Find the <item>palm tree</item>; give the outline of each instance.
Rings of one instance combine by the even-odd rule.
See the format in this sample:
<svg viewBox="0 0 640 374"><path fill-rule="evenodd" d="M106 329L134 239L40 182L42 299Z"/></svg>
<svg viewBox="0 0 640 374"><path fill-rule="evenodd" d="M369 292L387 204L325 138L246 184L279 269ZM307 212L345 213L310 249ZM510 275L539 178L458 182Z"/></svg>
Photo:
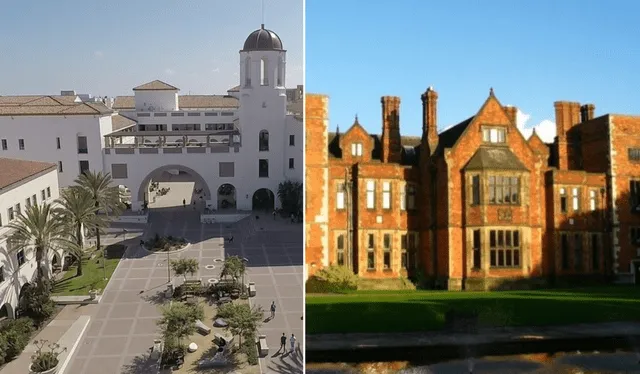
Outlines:
<svg viewBox="0 0 640 374"><path fill-rule="evenodd" d="M43 271L43 260L48 259L50 250L54 248L63 248L68 241L68 226L54 214L51 204L44 202L40 205L34 205L27 207L24 213L19 215L16 220L9 223L8 227L15 230L10 239L12 244L13 249L18 250L26 249L31 246L35 247L36 252L37 272L37 279L39 283L49 275Z"/></svg>
<svg viewBox="0 0 640 374"><path fill-rule="evenodd" d="M94 211L97 214L102 208L107 214L112 213L116 215L121 214L125 207L120 198L120 192L118 186L111 186L112 178L109 173L104 174L100 172L85 171L74 181L78 186L86 190L90 195L93 202ZM100 227L95 227L97 249L101 249L100 238Z"/></svg>
<svg viewBox="0 0 640 374"><path fill-rule="evenodd" d="M60 198L56 200L58 206L53 210L59 218L68 225L69 230L72 234L71 241L76 244L67 250L78 259L77 276L82 276L82 260L84 251L83 244L83 228L99 230L106 225L104 220L96 212L94 201L90 192L85 189L78 186L74 186L61 190Z"/></svg>

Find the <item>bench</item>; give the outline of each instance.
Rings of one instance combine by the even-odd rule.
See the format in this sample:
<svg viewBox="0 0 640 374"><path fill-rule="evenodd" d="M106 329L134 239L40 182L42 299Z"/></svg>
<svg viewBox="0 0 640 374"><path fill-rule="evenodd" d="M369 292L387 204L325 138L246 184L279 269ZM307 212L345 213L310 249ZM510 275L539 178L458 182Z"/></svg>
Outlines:
<svg viewBox="0 0 640 374"><path fill-rule="evenodd" d="M256 289L255 284L254 282L250 282L249 285L248 290L249 288L249 296L251 297L255 297L256 295Z"/></svg>
<svg viewBox="0 0 640 374"><path fill-rule="evenodd" d="M260 357L264 357L268 356L269 352L269 349L267 345L266 339L266 335L259 335L258 340L259 351L259 355Z"/></svg>
<svg viewBox="0 0 640 374"><path fill-rule="evenodd" d="M199 320L196 321L196 326L199 333L206 336L207 335L211 332L211 328L207 326L202 322Z"/></svg>

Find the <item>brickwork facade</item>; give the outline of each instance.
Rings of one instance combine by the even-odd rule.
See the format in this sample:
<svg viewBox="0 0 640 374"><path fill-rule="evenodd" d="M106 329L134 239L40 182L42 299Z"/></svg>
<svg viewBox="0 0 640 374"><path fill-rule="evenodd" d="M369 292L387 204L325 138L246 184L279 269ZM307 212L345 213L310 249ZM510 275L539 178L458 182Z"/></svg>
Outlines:
<svg viewBox="0 0 640 374"><path fill-rule="evenodd" d="M449 290L518 288L550 282L601 280L611 276L630 282L640 278L640 161L640 117L609 115L594 118L595 106L569 102L555 102L557 135L553 144L545 144L535 133L526 140L516 126L517 108L502 105L492 91L475 116L437 134L437 93L430 87L423 95L423 133L421 137L400 136L400 97L382 97L382 135L371 135L356 121L346 132L328 133L328 97L308 94L306 104L306 171L307 263L310 275L322 267L337 264L347 266L361 277L373 279L415 277Z"/></svg>

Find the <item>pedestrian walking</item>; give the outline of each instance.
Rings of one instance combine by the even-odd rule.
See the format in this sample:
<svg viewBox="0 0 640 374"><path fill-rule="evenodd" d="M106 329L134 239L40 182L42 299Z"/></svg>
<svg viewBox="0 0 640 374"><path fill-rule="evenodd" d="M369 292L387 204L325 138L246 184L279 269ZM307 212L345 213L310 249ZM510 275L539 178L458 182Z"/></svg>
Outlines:
<svg viewBox="0 0 640 374"><path fill-rule="evenodd" d="M183 199L183 208L187 207L186 206L186 199Z"/></svg>
<svg viewBox="0 0 640 374"><path fill-rule="evenodd" d="M144 246L144 240L140 240L140 247L143 248Z"/></svg>
<svg viewBox="0 0 640 374"><path fill-rule="evenodd" d="M292 213L290 217L291 217L291 223L294 223L295 221L295 215Z"/></svg>
<svg viewBox="0 0 640 374"><path fill-rule="evenodd" d="M287 340L286 335L287 334L283 333L281 339L280 338L281 344L280 349L277 351L283 350L283 353L286 353L286 344Z"/></svg>
<svg viewBox="0 0 640 374"><path fill-rule="evenodd" d="M195 212L196 208L196 202L194 199L193 204L193 209Z"/></svg>
<svg viewBox="0 0 640 374"><path fill-rule="evenodd" d="M230 236L228 239L228 242L231 243L233 242L234 238L234 236Z"/></svg>
<svg viewBox="0 0 640 374"><path fill-rule="evenodd" d="M273 301L270 308L271 314L271 315L270 319L274 319L275 317L276 308L275 301Z"/></svg>
<svg viewBox="0 0 640 374"><path fill-rule="evenodd" d="M291 353L293 353L295 348L296 338L294 334L292 334L290 340Z"/></svg>
<svg viewBox="0 0 640 374"><path fill-rule="evenodd" d="M276 218L276 211L274 210L272 214L273 216L274 221Z"/></svg>

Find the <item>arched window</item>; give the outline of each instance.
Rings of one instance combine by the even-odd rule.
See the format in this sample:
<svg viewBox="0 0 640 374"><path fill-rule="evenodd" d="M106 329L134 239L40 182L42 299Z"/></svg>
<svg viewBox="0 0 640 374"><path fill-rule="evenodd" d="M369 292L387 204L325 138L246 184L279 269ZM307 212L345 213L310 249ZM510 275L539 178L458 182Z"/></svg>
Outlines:
<svg viewBox="0 0 640 374"><path fill-rule="evenodd" d="M245 86L251 86L251 58L249 57L248 56L245 60Z"/></svg>
<svg viewBox="0 0 640 374"><path fill-rule="evenodd" d="M281 56L278 63L277 76L277 85L280 87L284 86L283 85L284 67L284 63L282 58Z"/></svg>
<svg viewBox="0 0 640 374"><path fill-rule="evenodd" d="M259 151L268 151L269 149L269 135L268 131L264 130L263 129L260 133L259 138Z"/></svg>
<svg viewBox="0 0 640 374"><path fill-rule="evenodd" d="M268 70L268 62L266 58L262 58L261 61L260 74L261 72L261 85L265 86L269 84L268 79L268 74L267 76Z"/></svg>

